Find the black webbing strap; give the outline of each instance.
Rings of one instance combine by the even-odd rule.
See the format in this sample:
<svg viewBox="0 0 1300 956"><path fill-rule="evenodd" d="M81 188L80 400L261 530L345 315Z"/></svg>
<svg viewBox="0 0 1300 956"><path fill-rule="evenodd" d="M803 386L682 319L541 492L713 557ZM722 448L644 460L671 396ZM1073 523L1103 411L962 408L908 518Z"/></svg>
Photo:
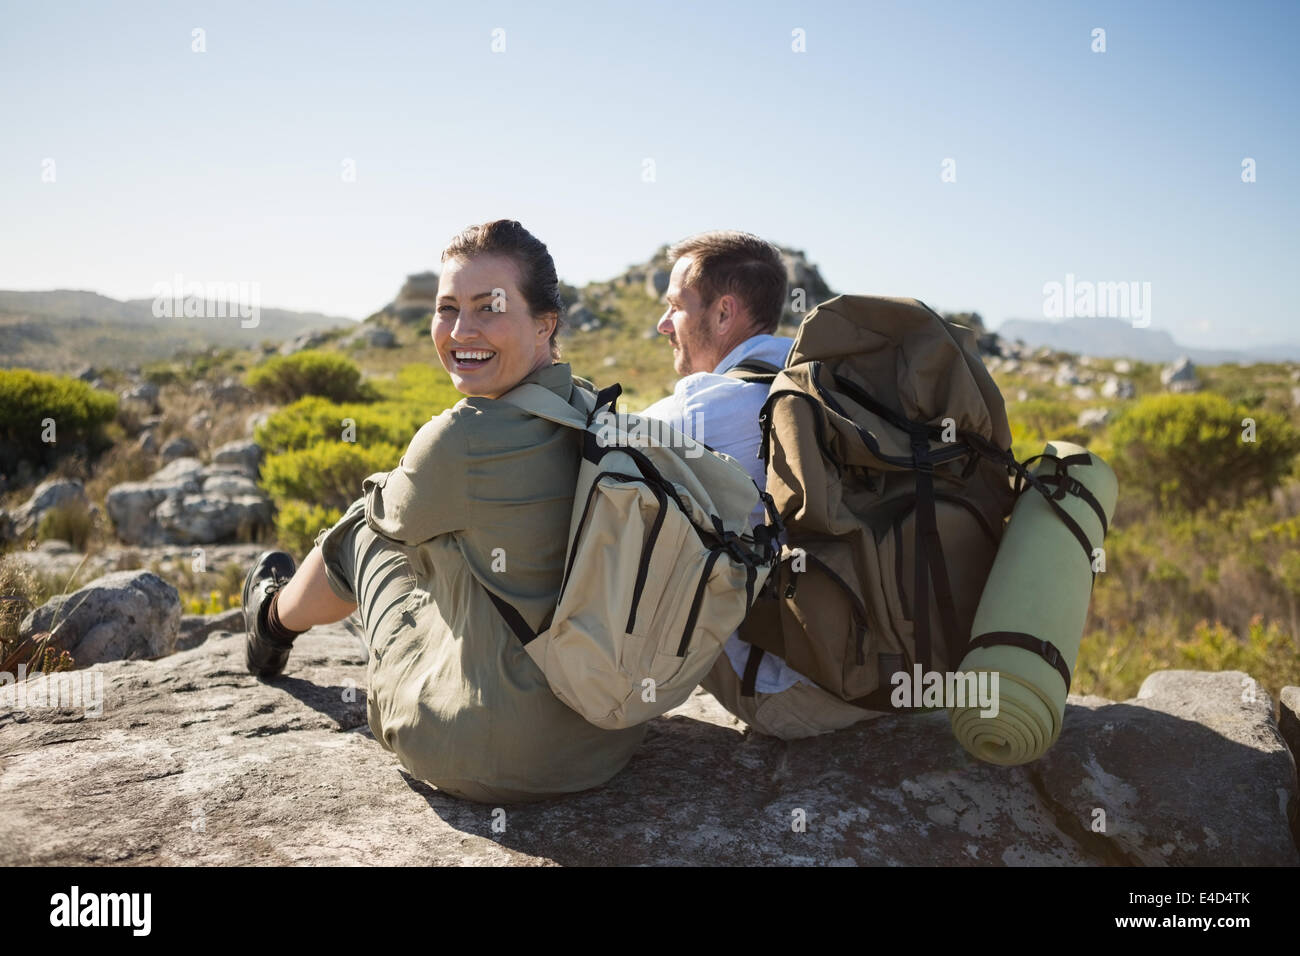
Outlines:
<svg viewBox="0 0 1300 956"><path fill-rule="evenodd" d="M956 609L937 525L932 463L929 457L929 445L926 439L914 433L912 447L916 471L916 503L914 561L914 636L918 661L924 670L930 670L932 647L929 608L929 584L933 582L948 658L957 660L956 649L962 639L958 633Z"/></svg>
<svg viewBox="0 0 1300 956"><path fill-rule="evenodd" d="M1071 685L1071 674L1059 649L1048 641L1026 633L1016 632L999 632L987 632L972 640L968 646L967 651L980 647L1015 646L1031 652L1039 656L1056 669L1063 679L1067 693Z"/></svg>
<svg viewBox="0 0 1300 956"><path fill-rule="evenodd" d="M724 373L728 377L736 378L746 382L769 384L774 380L776 373L780 371L779 367L773 364L754 359L742 361Z"/></svg>
<svg viewBox="0 0 1300 956"><path fill-rule="evenodd" d="M756 646L751 645L742 680L741 697L754 697L756 692L756 680L760 663L766 651Z"/></svg>
<svg viewBox="0 0 1300 956"><path fill-rule="evenodd" d="M522 645L526 645L538 636L529 626L518 610L480 583L483 588L505 621Z"/></svg>

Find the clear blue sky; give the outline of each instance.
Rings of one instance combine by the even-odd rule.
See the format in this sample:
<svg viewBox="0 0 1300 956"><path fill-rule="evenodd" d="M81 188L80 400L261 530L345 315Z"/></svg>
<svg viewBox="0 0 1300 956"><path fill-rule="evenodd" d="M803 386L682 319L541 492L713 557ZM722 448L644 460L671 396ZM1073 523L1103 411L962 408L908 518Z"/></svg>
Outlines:
<svg viewBox="0 0 1300 956"><path fill-rule="evenodd" d="M1297 307L1300 3L554 3L8 2L0 7L0 289L86 288L121 298L143 296L178 272L188 281L260 282L262 304L362 317L392 299L405 274L434 266L449 236L471 222L516 217L549 244L563 278L575 283L610 277L664 243L705 228L741 228L805 250L837 291L918 296L939 309L977 309L991 322L1043 315L1043 284L1057 279L1151 282L1153 324L1191 345L1244 347L1300 338ZM1241 183L1242 158L1256 159L1258 182ZM1093 27L1106 29L1106 53L1091 52ZM940 181L943 159L956 159L957 182ZM190 52L194 27L206 31L206 53ZM793 29L806 31L806 53L791 51ZM43 160L54 159L56 182L41 182ZM505 30L505 52L492 52L493 28ZM356 182L342 182L343 160L355 160ZM642 181L644 159L654 159L656 182Z"/></svg>

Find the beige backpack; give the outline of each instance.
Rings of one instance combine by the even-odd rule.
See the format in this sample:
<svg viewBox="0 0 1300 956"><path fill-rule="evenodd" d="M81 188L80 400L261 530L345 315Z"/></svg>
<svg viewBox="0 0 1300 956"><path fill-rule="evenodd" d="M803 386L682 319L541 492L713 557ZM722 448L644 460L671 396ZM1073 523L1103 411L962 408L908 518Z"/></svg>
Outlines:
<svg viewBox="0 0 1300 956"><path fill-rule="evenodd" d="M777 566L739 631L753 647L742 682L743 694L752 695L761 656L770 651L838 697L869 709L889 711L892 673L956 669L971 637L971 623L1015 497L1009 474L1011 436L1002 396L979 356L973 331L947 322L917 300L841 295L818 306L802 322L783 370L741 366L727 373L746 380L772 383L760 419L768 491L788 532Z"/></svg>
<svg viewBox="0 0 1300 956"><path fill-rule="evenodd" d="M534 634L517 610L488 591L498 609L558 698L596 726L613 730L638 724L682 704L705 676L773 569L776 529L766 525L751 530L746 525L762 494L741 464L650 418L613 411L621 387L615 384L594 394L575 378L575 388L586 408L586 416L542 386L527 382L500 397L531 414L583 432L583 455L574 502L565 571L556 609L542 631Z"/></svg>

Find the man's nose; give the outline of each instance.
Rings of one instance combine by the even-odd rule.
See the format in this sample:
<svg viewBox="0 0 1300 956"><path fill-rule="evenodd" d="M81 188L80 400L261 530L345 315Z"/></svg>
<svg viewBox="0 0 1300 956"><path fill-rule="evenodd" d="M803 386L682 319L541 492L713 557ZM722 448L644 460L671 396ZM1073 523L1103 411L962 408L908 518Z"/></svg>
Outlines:
<svg viewBox="0 0 1300 956"><path fill-rule="evenodd" d="M659 333L667 335L673 333L673 326L670 317L670 311L666 311L657 324L656 328Z"/></svg>

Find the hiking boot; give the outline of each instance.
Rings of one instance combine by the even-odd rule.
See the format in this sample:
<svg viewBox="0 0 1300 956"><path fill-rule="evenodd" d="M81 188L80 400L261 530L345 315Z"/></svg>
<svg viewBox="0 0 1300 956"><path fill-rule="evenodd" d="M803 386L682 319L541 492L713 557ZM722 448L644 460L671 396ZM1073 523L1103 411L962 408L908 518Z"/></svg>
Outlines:
<svg viewBox="0 0 1300 956"><path fill-rule="evenodd" d="M259 677L272 677L283 671L292 647L292 641L287 643L276 640L269 633L266 617L270 599L295 573L296 565L291 555L283 551L266 551L261 554L248 573L243 590L243 605L247 635L246 642L246 663L250 673Z"/></svg>

